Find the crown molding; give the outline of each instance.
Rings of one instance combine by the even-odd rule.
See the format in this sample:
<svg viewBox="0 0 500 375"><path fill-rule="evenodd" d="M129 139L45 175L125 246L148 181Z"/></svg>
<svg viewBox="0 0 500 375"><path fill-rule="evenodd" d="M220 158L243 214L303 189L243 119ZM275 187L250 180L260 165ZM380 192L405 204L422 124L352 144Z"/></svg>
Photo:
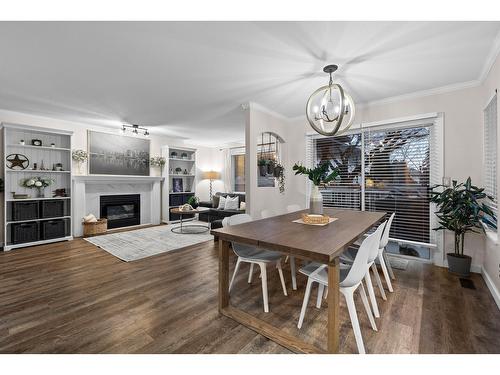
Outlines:
<svg viewBox="0 0 500 375"><path fill-rule="evenodd" d="M248 104L248 108L253 110L257 110L264 113L277 117L282 120L287 121L291 120L290 119L282 114L272 110L262 105L255 102L249 102Z"/></svg>
<svg viewBox="0 0 500 375"><path fill-rule="evenodd" d="M499 31L494 41L491 49L486 60L480 75L479 77L479 81L484 82L486 79L500 52L500 31Z"/></svg>

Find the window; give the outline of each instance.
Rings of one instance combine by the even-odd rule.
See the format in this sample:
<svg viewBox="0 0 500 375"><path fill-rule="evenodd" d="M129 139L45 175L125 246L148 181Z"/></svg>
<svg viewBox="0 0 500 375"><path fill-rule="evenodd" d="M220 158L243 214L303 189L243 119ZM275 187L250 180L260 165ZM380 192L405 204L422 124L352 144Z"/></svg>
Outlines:
<svg viewBox="0 0 500 375"><path fill-rule="evenodd" d="M390 237L399 243L392 242L388 249L389 251L426 258L430 258L429 248L433 238L431 226L431 209L429 189L431 185L431 178L432 164L437 163L437 159L431 149L436 137L432 130L432 124L422 122L401 127L387 126L371 127L355 131L351 134L334 137L311 136L309 149L312 154L308 161L313 163L328 160L341 171L338 180L330 183L322 189L325 207L333 207L371 211L384 211L396 214L391 230Z"/></svg>
<svg viewBox="0 0 500 375"><path fill-rule="evenodd" d="M245 192L245 154L236 154L231 156L232 160L232 183L232 187L234 192Z"/></svg>
<svg viewBox="0 0 500 375"><path fill-rule="evenodd" d="M484 148L485 184L485 193L492 197L492 206L496 209L497 201L497 168L496 164L497 156L497 96L496 93L484 110Z"/></svg>

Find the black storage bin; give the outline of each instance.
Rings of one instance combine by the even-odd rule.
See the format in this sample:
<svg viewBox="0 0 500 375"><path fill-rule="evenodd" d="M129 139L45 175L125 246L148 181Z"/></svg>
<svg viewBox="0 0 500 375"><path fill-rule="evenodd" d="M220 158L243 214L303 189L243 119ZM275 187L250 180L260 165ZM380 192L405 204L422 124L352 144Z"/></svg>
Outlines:
<svg viewBox="0 0 500 375"><path fill-rule="evenodd" d="M61 217L65 216L64 211L64 201L62 200L48 200L44 201L41 201L41 218Z"/></svg>
<svg viewBox="0 0 500 375"><path fill-rule="evenodd" d="M12 220L15 221L33 220L39 218L39 208L38 201L28 201L24 202L12 202Z"/></svg>
<svg viewBox="0 0 500 375"><path fill-rule="evenodd" d="M11 225L11 240L13 244L17 244L38 241L39 239L39 227L37 222L30 222L26 223L19 223Z"/></svg>
<svg viewBox="0 0 500 375"><path fill-rule="evenodd" d="M65 222L63 219L44 221L41 222L41 240L45 240L64 237L65 235Z"/></svg>

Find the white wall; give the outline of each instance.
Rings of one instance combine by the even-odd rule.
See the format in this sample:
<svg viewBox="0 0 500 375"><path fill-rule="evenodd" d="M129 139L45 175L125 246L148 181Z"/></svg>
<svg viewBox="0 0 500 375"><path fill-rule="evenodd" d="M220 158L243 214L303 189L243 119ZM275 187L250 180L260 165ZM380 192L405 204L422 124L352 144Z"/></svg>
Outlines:
<svg viewBox="0 0 500 375"><path fill-rule="evenodd" d="M270 209L278 214L286 212L286 206L290 204L298 204L305 208L305 183L303 177L294 175L291 168L295 162L304 162L305 149L302 144L305 138L305 132L303 127L294 125L282 117L250 102L249 108L246 113L246 163L245 167L246 177L246 190L247 212L255 219L261 218L260 213L263 209ZM285 169L285 193L281 194L276 182L275 187L257 187L257 145L261 132L274 132L284 139L285 143L281 147L281 156L283 165Z"/></svg>

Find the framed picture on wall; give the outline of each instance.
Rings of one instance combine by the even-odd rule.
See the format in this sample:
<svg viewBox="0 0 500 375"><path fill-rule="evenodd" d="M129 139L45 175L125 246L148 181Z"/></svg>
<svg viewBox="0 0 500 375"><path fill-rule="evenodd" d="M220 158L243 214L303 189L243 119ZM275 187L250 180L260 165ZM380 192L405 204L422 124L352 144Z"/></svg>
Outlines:
<svg viewBox="0 0 500 375"><path fill-rule="evenodd" d="M172 178L172 186L173 192L183 192L183 179L181 178Z"/></svg>
<svg viewBox="0 0 500 375"><path fill-rule="evenodd" d="M136 137L93 131L88 130L88 134L89 174L96 175L126 175L149 176L150 172L149 164L150 156L150 140Z"/></svg>

